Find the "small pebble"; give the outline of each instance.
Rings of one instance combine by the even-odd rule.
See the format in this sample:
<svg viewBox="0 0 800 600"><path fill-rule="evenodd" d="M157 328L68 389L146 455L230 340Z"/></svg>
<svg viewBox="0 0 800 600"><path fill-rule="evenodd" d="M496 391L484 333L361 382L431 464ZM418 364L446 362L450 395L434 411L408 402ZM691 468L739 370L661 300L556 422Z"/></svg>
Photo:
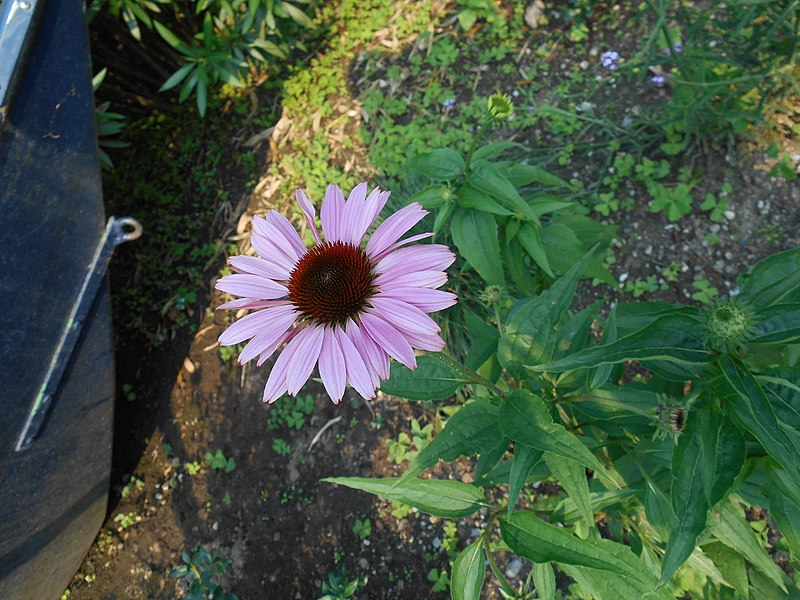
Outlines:
<svg viewBox="0 0 800 600"><path fill-rule="evenodd" d="M510 561L507 566L505 571L505 575L510 578L515 578L519 573L521 569L523 564L521 559L517 558Z"/></svg>

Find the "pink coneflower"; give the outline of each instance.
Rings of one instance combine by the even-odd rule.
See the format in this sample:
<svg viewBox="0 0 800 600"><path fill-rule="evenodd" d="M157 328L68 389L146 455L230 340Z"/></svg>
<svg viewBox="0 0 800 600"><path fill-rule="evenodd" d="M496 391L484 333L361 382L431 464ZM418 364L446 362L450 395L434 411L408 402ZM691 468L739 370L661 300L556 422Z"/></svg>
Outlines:
<svg viewBox="0 0 800 600"><path fill-rule="evenodd" d="M259 257L237 256L228 260L235 273L217 280L216 289L243 297L220 305L220 309L257 309L230 326L219 338L220 345L234 345L250 339L238 358L242 365L258 356L257 365L263 364L278 348L287 343L271 370L264 392L263 400L271 403L287 392L295 396L311 375L318 362L321 379L334 404L342 399L347 381L363 398L373 398L381 380L389 378L391 357L411 369L416 367L414 349L440 351L444 346L438 325L427 315L455 304L457 296L437 289L447 281L446 270L456 258L447 246L434 244L406 245L431 236L430 232L398 241L428 213L416 202L385 218L362 247L366 235L391 194L376 188L367 196L367 182L354 187L346 201L338 185L328 186L320 213L324 242L315 224L315 209L301 189L295 194L317 244L308 250L289 220L275 211L253 219L251 242Z"/></svg>

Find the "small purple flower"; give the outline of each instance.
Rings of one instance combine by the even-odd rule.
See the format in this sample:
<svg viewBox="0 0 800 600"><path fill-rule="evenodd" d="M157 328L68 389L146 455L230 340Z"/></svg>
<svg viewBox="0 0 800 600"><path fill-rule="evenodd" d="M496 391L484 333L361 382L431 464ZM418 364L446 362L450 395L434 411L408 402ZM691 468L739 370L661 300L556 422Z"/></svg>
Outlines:
<svg viewBox="0 0 800 600"><path fill-rule="evenodd" d="M618 69L618 64L619 54L615 51L607 51L602 54L600 58L602 66L610 70L614 71Z"/></svg>
<svg viewBox="0 0 800 600"><path fill-rule="evenodd" d="M673 49L675 53L681 53L683 50L683 46L681 42L677 42L673 45Z"/></svg>
<svg viewBox="0 0 800 600"><path fill-rule="evenodd" d="M657 75L653 75L650 79L651 83L653 83L660 86L665 84L666 83L668 78L665 74L655 74Z"/></svg>
<svg viewBox="0 0 800 600"><path fill-rule="evenodd" d="M444 109L449 109L453 107L456 103L456 99L454 98L449 98L444 101L443 104Z"/></svg>

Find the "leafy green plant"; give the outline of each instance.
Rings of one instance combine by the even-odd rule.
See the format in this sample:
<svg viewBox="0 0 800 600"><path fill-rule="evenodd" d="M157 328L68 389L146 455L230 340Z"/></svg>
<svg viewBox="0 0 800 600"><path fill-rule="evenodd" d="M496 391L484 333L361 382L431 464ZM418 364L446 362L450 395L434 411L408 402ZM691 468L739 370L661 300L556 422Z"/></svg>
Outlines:
<svg viewBox="0 0 800 600"><path fill-rule="evenodd" d="M270 418L267 424L268 429L273 430L284 426L300 431L305 424L307 415L310 415L314 407L314 401L311 395L289 397L279 399L273 406L270 412Z"/></svg>
<svg viewBox="0 0 800 600"><path fill-rule="evenodd" d="M718 294L717 288L713 287L707 279L700 279L693 282L693 286L696 290L692 295L692 299L696 300L705 304L709 304Z"/></svg>
<svg viewBox="0 0 800 600"><path fill-rule="evenodd" d="M432 590L434 592L445 592L450 586L450 579L446 571L432 568L427 575L427 580L433 583Z"/></svg>
<svg viewBox="0 0 800 600"><path fill-rule="evenodd" d="M353 533L357 535L361 541L366 539L370 536L372 532L371 523L367 517L363 519L356 519L355 523L353 527Z"/></svg>
<svg viewBox="0 0 800 600"><path fill-rule="evenodd" d="M223 470L225 473L229 473L235 469L236 463L232 457L226 459L226 457L221 449L217 449L215 453L208 452L207 451L204 458L212 470Z"/></svg>
<svg viewBox="0 0 800 600"><path fill-rule="evenodd" d="M412 419L411 425L412 429L412 436L402 431L398 436L397 440L387 440L388 452L388 458L397 464L401 464L406 461L411 460L430 443L433 432L433 424L428 424L421 428L418 419Z"/></svg>
<svg viewBox="0 0 800 600"><path fill-rule="evenodd" d="M464 31L469 31L479 19L484 19L491 23L496 19L499 18L497 6L492 0L459 0L458 20L460 28Z"/></svg>
<svg viewBox="0 0 800 600"><path fill-rule="evenodd" d="M95 109L96 122L98 141L98 152L101 165L104 169L112 169L114 165L105 149L117 149L130 146L130 143L116 139L125 127L125 115L110 111L110 100L98 104ZM102 84L107 74L107 68L103 68L92 80L92 90L96 93Z"/></svg>
<svg viewBox="0 0 800 600"><path fill-rule="evenodd" d="M230 560L213 554L203 546L193 548L192 554L186 551L181 552L183 564L170 571L170 577L181 578L186 578L190 587L184 596L188 600L239 600L235 594L225 592L222 586L222 580L230 564Z"/></svg>
<svg viewBox="0 0 800 600"><path fill-rule="evenodd" d="M280 456L287 456L291 454L292 450L291 445L287 442L281 438L274 438L272 446L273 450Z"/></svg>
<svg viewBox="0 0 800 600"><path fill-rule="evenodd" d="M344 564L338 573L329 573L327 581L323 581L322 586L322 591L323 595L317 600L345 600L353 597L359 592L363 591L366 587L368 580L367 575L361 575L352 580L348 580L347 571Z"/></svg>

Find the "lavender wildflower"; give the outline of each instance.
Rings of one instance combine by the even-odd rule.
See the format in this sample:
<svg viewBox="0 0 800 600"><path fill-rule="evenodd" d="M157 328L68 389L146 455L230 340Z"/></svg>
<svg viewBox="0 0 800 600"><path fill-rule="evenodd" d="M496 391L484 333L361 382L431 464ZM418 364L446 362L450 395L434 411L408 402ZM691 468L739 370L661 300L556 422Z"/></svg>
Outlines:
<svg viewBox="0 0 800 600"><path fill-rule="evenodd" d="M602 66L608 69L613 71L617 70L619 66L618 64L619 54L615 51L607 51L602 54L600 58Z"/></svg>
<svg viewBox="0 0 800 600"><path fill-rule="evenodd" d="M443 103L444 110L445 109L449 109L453 107L456 103L456 99L454 98L447 98Z"/></svg>

